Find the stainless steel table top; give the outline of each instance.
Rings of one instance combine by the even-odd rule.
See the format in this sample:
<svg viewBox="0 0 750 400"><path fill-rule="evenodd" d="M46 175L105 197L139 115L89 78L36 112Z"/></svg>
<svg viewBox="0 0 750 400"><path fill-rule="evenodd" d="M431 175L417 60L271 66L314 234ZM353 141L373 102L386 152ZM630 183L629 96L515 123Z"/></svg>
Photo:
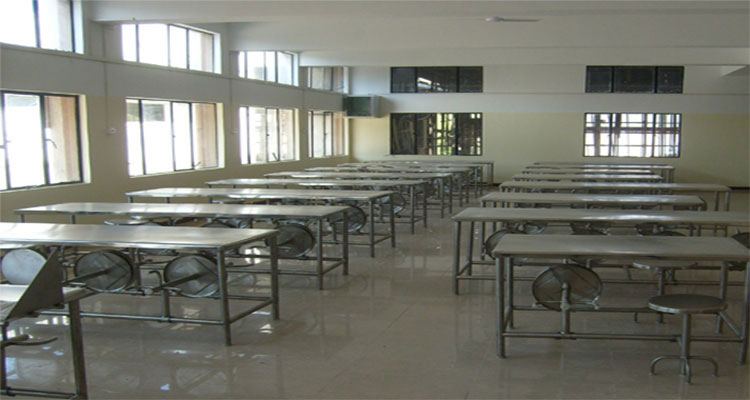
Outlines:
<svg viewBox="0 0 750 400"><path fill-rule="evenodd" d="M664 179L661 175L622 174L617 175L613 174L517 174L512 176L512 179L517 180L586 180L609 181L661 181Z"/></svg>
<svg viewBox="0 0 750 400"><path fill-rule="evenodd" d="M347 163L339 164L339 166L346 167L364 167L382 165L388 166L390 165L395 166L417 168L421 168L422 166L430 168L454 168L458 166L472 168L481 168L486 166L489 162L464 162L460 163L440 162L420 162L398 161L384 161L380 162Z"/></svg>
<svg viewBox="0 0 750 400"><path fill-rule="evenodd" d="M374 200L391 195L392 191L341 190L320 190L298 189L276 189L254 188L250 189L232 188L182 188L166 187L125 193L129 197L148 197L165 198L188 197L222 197L246 199L295 199L318 200L358 200L367 201Z"/></svg>
<svg viewBox="0 0 750 400"><path fill-rule="evenodd" d="M704 211L638 210L598 209L568 209L510 208L471 207L465 209L453 216L453 220L482 222L493 221L537 221L553 223L560 222L607 222L625 224L654 223L686 223L700 225L740 226L745 227L750 226L750 215L746 212Z"/></svg>
<svg viewBox="0 0 750 400"><path fill-rule="evenodd" d="M627 163L618 163L614 164L610 163L595 163L573 162L536 162L533 164L526 167L529 168L535 168L539 167L544 168L554 168L558 167L565 168L598 168L602 167L609 168L637 168L657 170L672 170L676 167L665 164L649 164Z"/></svg>
<svg viewBox="0 0 750 400"><path fill-rule="evenodd" d="M556 193L512 192L493 192L480 198L480 202L501 202L518 203L525 202L542 204L607 204L620 206L623 205L671 205L688 206L692 207L706 205L700 197L692 195L627 195Z"/></svg>
<svg viewBox="0 0 750 400"><path fill-rule="evenodd" d="M380 172L294 172L279 172L266 174L265 177L270 178L288 177L295 178L318 178L340 178L363 179L427 179L451 177L452 173L446 172L414 173Z"/></svg>
<svg viewBox="0 0 750 400"><path fill-rule="evenodd" d="M528 168L522 171L523 174L601 174L614 175L631 174L648 175L653 174L653 170L647 169L637 169L615 168L582 168L578 169L574 168Z"/></svg>
<svg viewBox="0 0 750 400"><path fill-rule="evenodd" d="M503 188L533 189L562 190L574 190L578 189L591 190L633 190L656 191L677 191L700 192L728 192L732 190L727 186L719 184L699 183L647 183L611 182L579 182L561 181L557 182L531 181L506 181L499 186Z"/></svg>
<svg viewBox="0 0 750 400"><path fill-rule="evenodd" d="M335 172L387 172L412 173L448 172L455 173L466 173L471 172L471 167L447 167L443 168L415 167L401 167L376 164L376 165L357 167L343 167L339 166L331 167L316 167L306 168L305 171L314 172L324 172L328 171Z"/></svg>
<svg viewBox="0 0 750 400"><path fill-rule="evenodd" d="M318 186L370 186L393 187L419 185L425 184L423 180L391 180L359 179L329 179L325 180L305 179L292 179L294 178L280 179L252 178L241 178L239 179L228 179L206 182L207 185L215 186L216 185L253 186L276 185Z"/></svg>
<svg viewBox="0 0 750 400"><path fill-rule="evenodd" d="M503 237L493 251L493 255L498 258L507 256L542 257L603 256L607 258L653 257L693 260L749 261L750 251L733 239L720 237L667 237L645 236L609 236L567 235L528 235L510 234Z"/></svg>
<svg viewBox="0 0 750 400"><path fill-rule="evenodd" d="M87 215L116 215L139 216L184 216L207 217L279 217L302 218L327 218L346 211L348 206L282 205L258 205L224 204L146 203L119 203L97 202L72 202L50 205L25 208L16 210L16 214L64 214Z"/></svg>
<svg viewBox="0 0 750 400"><path fill-rule="evenodd" d="M0 242L33 244L97 246L133 248L184 249L207 249L230 248L276 235L279 231L271 229L236 229L185 227L142 226L119 226L76 224L24 223L4 223L0 224Z"/></svg>

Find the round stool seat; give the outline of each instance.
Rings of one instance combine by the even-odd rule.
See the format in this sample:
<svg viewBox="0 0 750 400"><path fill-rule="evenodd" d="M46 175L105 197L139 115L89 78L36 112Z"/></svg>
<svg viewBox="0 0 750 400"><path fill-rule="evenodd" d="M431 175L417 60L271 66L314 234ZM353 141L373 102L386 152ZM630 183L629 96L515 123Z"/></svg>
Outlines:
<svg viewBox="0 0 750 400"><path fill-rule="evenodd" d="M674 269L686 269L693 268L697 266L697 262L692 261L672 260L658 259L654 258L655 259L642 259L636 260L632 262L632 267L645 270Z"/></svg>
<svg viewBox="0 0 750 400"><path fill-rule="evenodd" d="M656 296L649 299L648 307L656 311L673 314L713 313L723 311L727 306L725 302L717 297L697 294L671 294L667 295Z"/></svg>
<svg viewBox="0 0 750 400"><path fill-rule="evenodd" d="M150 221L149 220L137 219L111 219L113 220L108 220L104 221L104 224L109 225L115 226L118 225L127 225L131 226L144 225L149 223Z"/></svg>

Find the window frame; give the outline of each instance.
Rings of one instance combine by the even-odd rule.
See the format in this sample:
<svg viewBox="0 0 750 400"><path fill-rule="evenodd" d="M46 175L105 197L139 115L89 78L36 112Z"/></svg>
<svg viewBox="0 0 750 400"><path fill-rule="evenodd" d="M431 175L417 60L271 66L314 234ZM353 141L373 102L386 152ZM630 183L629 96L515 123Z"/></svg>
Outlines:
<svg viewBox="0 0 750 400"><path fill-rule="evenodd" d="M484 117L482 112L437 112L435 113L391 113L390 121L389 154L394 155L404 154L434 156L482 156L483 153ZM465 134L460 130L459 121L465 115L476 116L482 120L481 125L480 137L471 136L478 143L475 154L462 154L459 150L459 146L463 142L462 137ZM442 123L441 127L446 125L446 119L450 119L453 126L452 137L452 143L448 146L439 144L436 142L446 140L445 134L450 137L451 132L440 129L443 133L444 137L426 137L421 147L420 145L419 128L420 122L420 117L426 121L432 118L431 122L438 123L438 118ZM409 133L412 137L404 136L409 139L413 146L413 151L409 152L394 152L394 119L402 119L407 120L411 117L411 125L414 129ZM438 148L446 149L447 148L451 149L451 154L438 154ZM471 117L471 119L476 119L476 117Z"/></svg>
<svg viewBox="0 0 750 400"><path fill-rule="evenodd" d="M215 60L216 54L216 42L217 34L209 31L182 24L162 23L134 23L130 24L121 24L123 25L134 25L135 49L135 60L126 60L123 54L123 60L126 61L186 70L218 74L221 71L216 71L217 65ZM167 64L163 65L141 61L140 42L140 36L139 31L141 25L163 25L166 27L167 59ZM191 68L190 35L191 31L197 32L201 34L206 34L211 36L212 40L211 53L210 57L211 63L211 69L208 71L201 69L195 69ZM185 63L186 67L181 67L172 65L172 27L185 30Z"/></svg>
<svg viewBox="0 0 750 400"><path fill-rule="evenodd" d="M75 53L77 49L78 44L76 40L76 24L75 5L73 0L63 0L68 4L70 31L70 40L71 46L70 50L63 50L46 47L42 47L41 42L42 41L39 5L39 0L32 0L32 8L34 16L34 27L35 43L34 48ZM8 44L16 45L17 44L9 43ZM32 46L24 46L28 47ZM18 45L23 46L25 45Z"/></svg>
<svg viewBox="0 0 750 400"><path fill-rule="evenodd" d="M676 65L663 65L657 66L639 65L617 66L595 65L587 65L585 74L584 93L618 93L641 94L684 94L685 67ZM637 91L627 90L617 90L617 78L618 73L626 72L630 69L642 69L650 67L653 78L653 82L651 86L648 90ZM609 69L609 90L593 90L594 88L590 86L590 76L596 69L600 70ZM667 69L680 70L679 89L676 84L668 85L660 85L659 80L659 71Z"/></svg>
<svg viewBox="0 0 750 400"><path fill-rule="evenodd" d="M426 93L430 94L441 93L483 93L484 89L484 70L483 66L399 66L390 68L390 93L395 93L399 94L406 93ZM439 70L445 70L447 69L453 69L455 90L421 90L419 82L420 74L420 70L424 71ZM462 70L468 70L471 69L480 69L481 81L480 90L463 90L461 84ZM394 82L394 75L397 71L406 72L411 71L413 78L413 82L407 82L409 90L394 90L397 86ZM438 87L439 85L430 87Z"/></svg>
<svg viewBox="0 0 750 400"><path fill-rule="evenodd" d="M238 51L238 57L244 57L244 63L242 64L238 63L238 77L245 79L252 79L275 83L290 86L298 86L298 54L290 51L274 50L262 51L264 50L244 50L242 51ZM250 78L248 72L247 53L251 52L258 52L263 53L264 62L263 75L263 79ZM279 65L279 53L291 56L291 64L290 68L291 72L291 83L287 83L279 82L279 74L280 70ZM273 61L274 79L272 80L268 79L268 72L269 67L268 58L268 53L273 53ZM244 65L244 71L240 70L241 65Z"/></svg>
<svg viewBox="0 0 750 400"><path fill-rule="evenodd" d="M239 130L239 140L247 142L247 153L245 155L247 162L243 162L242 154L240 161L242 165L254 165L283 162L299 161L298 136L297 109L280 107L252 106L243 106L239 106L238 115L240 119L244 108L247 124L246 131ZM271 160L271 154L269 145L272 141L268 139L265 141L265 155L266 161L260 161L252 162L252 151L251 130L249 122L252 109L260 109L264 110L264 121L268 120L270 110L274 110L276 117L276 141L275 139L277 159ZM293 122L292 140L294 157L291 159L281 159L282 135L282 111L291 111ZM269 139L270 136L268 123L264 123L264 135ZM243 147L241 142L239 149Z"/></svg>
<svg viewBox="0 0 750 400"><path fill-rule="evenodd" d="M340 126L337 122L337 118L343 122L343 112L308 110L308 152L310 158L342 157L347 155L346 151L342 154L336 154L336 150L339 145L343 149L347 148L345 127L342 122ZM315 156L315 140L316 136L314 119L316 115L323 114L324 127L323 128L323 155ZM330 134L330 147L327 145L326 138ZM341 137L343 144L336 137ZM341 132L337 132L337 128L341 129ZM328 124L330 124L330 129L325 129L329 127Z"/></svg>
<svg viewBox="0 0 750 400"><path fill-rule="evenodd" d="M648 112L585 112L583 120L583 136L582 157L589 157L622 158L642 158L646 159L659 158L680 158L682 154L682 139L683 117L682 113ZM615 121L624 121L620 116L624 114L641 114L645 116L652 116L653 126L646 127L642 133L626 133L626 135L651 135L651 141L652 155L648 156L628 155L621 156L616 154L619 147L635 147L617 144L619 137L615 140L612 138L623 134L619 133L624 130L634 130L637 128L620 126L614 127ZM654 156L655 137L661 133L657 132L664 127L658 127L657 120L658 115L666 115L674 117L677 121L675 131L672 135L676 144L670 146L663 145L658 147L667 148L672 147L674 151L674 155L664 155ZM609 123L608 132L591 132L594 136L594 142L588 145L586 141L586 136L589 132L587 124L589 115L609 115ZM601 148L601 134L606 134L610 136L607 149L611 155L604 155L600 154ZM593 147L594 151L594 155L586 155L587 146ZM645 143L638 148L649 148L648 144ZM615 118L616 114L619 118Z"/></svg>
<svg viewBox="0 0 750 400"><path fill-rule="evenodd" d="M307 87L318 90L322 90L340 93L346 93L346 84L345 80L346 72L346 67L340 66L311 66L307 68ZM313 75L316 70L320 70L325 76L326 71L330 71L330 79L326 83L326 87L317 87L313 86ZM340 86L336 85L337 81L340 81Z"/></svg>
<svg viewBox="0 0 750 400"><path fill-rule="evenodd" d="M0 90L0 127L0 135L2 135L2 144L0 144L0 149L4 156L5 182L8 188L0 189L0 193L7 191L22 189L29 189L84 183L83 148L81 126L81 115L80 96L72 94L63 94L47 92L28 92L13 90ZM40 99L39 106L42 137L42 148L41 152L42 156L44 169L43 174L45 183L37 185L17 186L11 186L11 174L9 153L7 143L9 143L6 136L7 124L7 119L5 116L5 94L12 94L28 96L36 96ZM65 182L50 183L50 162L46 144L47 140L44 134L47 118L46 103L43 99L48 96L53 97L59 97L72 98L75 103L74 117L76 125L75 130L76 147L77 155L75 159L77 166L77 171L79 179Z"/></svg>
<svg viewBox="0 0 750 400"><path fill-rule="evenodd" d="M142 174L130 175L130 168L128 168L129 177L138 177L149 176L190 171L195 171L216 168L220 166L219 158L220 154L219 115L218 103L202 102L196 102L181 100L168 100L141 98L126 98L126 107L129 101L138 101L138 116L141 168ZM169 124L172 161L172 169L169 171L164 171L148 173L147 169L146 144L144 124L144 110L143 101L164 102L169 103L169 108L167 111L170 117ZM196 104L211 105L214 109L214 129L216 142L215 145L215 157L217 161L216 165L197 168L195 153L196 144L195 129L195 116L193 106ZM177 160L175 144L174 104L187 104L189 107L190 157L191 163L191 168L177 168ZM128 152L128 166L130 165L130 155ZM126 137L128 134L126 127Z"/></svg>

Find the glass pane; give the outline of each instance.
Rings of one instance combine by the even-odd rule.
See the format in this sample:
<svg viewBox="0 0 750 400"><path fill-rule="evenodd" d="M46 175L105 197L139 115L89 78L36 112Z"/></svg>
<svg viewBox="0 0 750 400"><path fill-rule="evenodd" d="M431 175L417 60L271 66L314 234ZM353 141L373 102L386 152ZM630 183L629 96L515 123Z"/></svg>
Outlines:
<svg viewBox="0 0 750 400"><path fill-rule="evenodd" d="M288 109L281 109L279 112L279 135L280 157L281 160L296 160L296 132L295 125L294 110Z"/></svg>
<svg viewBox="0 0 750 400"><path fill-rule="evenodd" d="M192 152L190 104L188 103L180 103L174 102L172 105L172 123L174 146L174 158L175 162L174 169L179 170L192 169L193 165Z"/></svg>
<svg viewBox="0 0 750 400"><path fill-rule="evenodd" d="M280 161L279 146L279 136L278 109L266 109L266 126L268 153L269 161Z"/></svg>
<svg viewBox="0 0 750 400"><path fill-rule="evenodd" d="M328 75L327 72L329 68L323 67L308 67L309 74L308 83L308 87L312 88L324 90L330 90L330 81L326 79Z"/></svg>
<svg viewBox="0 0 750 400"><path fill-rule="evenodd" d="M76 182L81 180L79 161L79 148L76 101L74 97L50 96L45 96L46 123L45 128L45 138L48 161L49 183Z"/></svg>
<svg viewBox="0 0 750 400"><path fill-rule="evenodd" d="M330 90L340 92L344 92L345 88L345 67L333 67L331 73L332 71L332 85Z"/></svg>
<svg viewBox="0 0 750 400"><path fill-rule="evenodd" d="M124 60L133 62L137 61L136 30L136 24L125 24L121 26L122 44L122 55Z"/></svg>
<svg viewBox="0 0 750 400"><path fill-rule="evenodd" d="M187 68L187 29L176 26L169 26L169 65L173 67L182 68Z"/></svg>
<svg viewBox="0 0 750 400"><path fill-rule="evenodd" d="M173 170L172 138L170 108L170 103L165 101L141 100L142 108L144 150L146 174L169 172Z"/></svg>
<svg viewBox="0 0 750 400"><path fill-rule="evenodd" d="M195 168L199 169L204 168L218 167L217 134L217 125L216 106L213 104L195 103L193 106L193 144L195 164Z"/></svg>
<svg viewBox="0 0 750 400"><path fill-rule="evenodd" d="M238 75L243 78L247 78L246 61L246 53L244 52L239 52L238 55Z"/></svg>
<svg viewBox="0 0 750 400"><path fill-rule="evenodd" d="M265 52L265 81L277 82L276 69L276 52L270 51Z"/></svg>
<svg viewBox="0 0 750 400"><path fill-rule="evenodd" d="M268 161L267 141L266 114L266 110L263 108L250 107L249 110L249 139L251 159L251 163L264 162Z"/></svg>
<svg viewBox="0 0 750 400"><path fill-rule="evenodd" d="M347 137L344 123L345 123L344 113L336 112L338 113L334 113L334 125L333 129L334 141L334 155L344 155L348 154L348 150Z"/></svg>
<svg viewBox="0 0 750 400"><path fill-rule="evenodd" d="M143 152L141 140L140 107L138 100L127 99L126 103L127 107L127 127L126 125L127 137L128 169L130 176L144 175L143 162Z"/></svg>
<svg viewBox="0 0 750 400"><path fill-rule="evenodd" d="M483 67L458 67L459 79L458 90L461 92L483 92Z"/></svg>
<svg viewBox="0 0 750 400"><path fill-rule="evenodd" d="M209 72L213 72L213 35L206 33L193 30L190 30L189 36L190 46L190 69Z"/></svg>
<svg viewBox="0 0 750 400"><path fill-rule="evenodd" d="M457 92L457 68L451 67L417 67L417 90L420 92Z"/></svg>
<svg viewBox="0 0 750 400"><path fill-rule="evenodd" d="M265 77L265 53L261 51L250 51L239 53L246 55L246 74L245 78L263 80Z"/></svg>
<svg viewBox="0 0 750 400"><path fill-rule="evenodd" d="M653 93L655 85L655 67L614 67L614 92L648 93Z"/></svg>
<svg viewBox="0 0 750 400"><path fill-rule="evenodd" d="M391 116L391 136L390 140L391 154L416 154L415 133L416 129L415 122L415 114L399 114L393 113Z"/></svg>
<svg viewBox="0 0 750 400"><path fill-rule="evenodd" d="M41 185L45 183L44 169L43 140L40 97L35 95L4 94L5 106L5 122L9 169L10 175L9 188Z"/></svg>
<svg viewBox="0 0 750 400"><path fill-rule="evenodd" d="M139 24L138 29L138 33L139 61L143 63L147 63L166 66L168 65L168 56L167 25L161 24Z"/></svg>
<svg viewBox="0 0 750 400"><path fill-rule="evenodd" d="M290 85L294 84L294 65L293 60L294 58L292 54L283 52L278 52L278 83L281 83Z"/></svg>
<svg viewBox="0 0 750 400"><path fill-rule="evenodd" d="M391 69L391 93L411 93L416 92L416 68L412 67L395 67Z"/></svg>
<svg viewBox="0 0 750 400"><path fill-rule="evenodd" d="M433 135L437 129L437 114L416 114L416 128L414 132L416 149L415 147L416 154L420 154L425 155L430 154L434 154L434 149L435 143Z"/></svg>
<svg viewBox="0 0 750 400"><path fill-rule="evenodd" d="M333 131L332 133L333 125L333 113L327 111L324 115L325 122L324 125L324 149L325 156L329 156L333 155Z"/></svg>
<svg viewBox="0 0 750 400"><path fill-rule="evenodd" d="M36 47L35 20L32 0L16 0L8 1L0 1L0 42L25 46Z"/></svg>
<svg viewBox="0 0 750 400"><path fill-rule="evenodd" d="M657 93L683 93L683 83L684 67L677 66L679 67L657 67L656 71L657 77L656 79Z"/></svg>
<svg viewBox="0 0 750 400"><path fill-rule="evenodd" d="M586 70L586 84L585 91L588 93L607 93L612 92L613 67L592 66L588 66Z"/></svg>
<svg viewBox="0 0 750 400"><path fill-rule="evenodd" d="M455 114L457 127L457 154L462 155L481 155L482 121L482 113L459 113Z"/></svg>
<svg viewBox="0 0 750 400"><path fill-rule="evenodd" d="M325 138L325 117L323 113L319 112L310 112L311 120L309 124L310 128L310 137L309 139L311 143L313 152L312 157L323 157L325 153L324 136Z"/></svg>
<svg viewBox="0 0 750 400"><path fill-rule="evenodd" d="M248 122L248 107L239 107L239 126L240 156L242 164L246 164L250 163L249 148L249 136L248 131L249 127Z"/></svg>
<svg viewBox="0 0 750 400"><path fill-rule="evenodd" d="M5 157L5 144L3 130L3 111L0 107L0 190L4 190L8 188L6 176Z"/></svg>
<svg viewBox="0 0 750 400"><path fill-rule="evenodd" d="M38 2L40 38L41 48L65 51L73 51L72 34L72 25L70 4L70 0L45 0Z"/></svg>

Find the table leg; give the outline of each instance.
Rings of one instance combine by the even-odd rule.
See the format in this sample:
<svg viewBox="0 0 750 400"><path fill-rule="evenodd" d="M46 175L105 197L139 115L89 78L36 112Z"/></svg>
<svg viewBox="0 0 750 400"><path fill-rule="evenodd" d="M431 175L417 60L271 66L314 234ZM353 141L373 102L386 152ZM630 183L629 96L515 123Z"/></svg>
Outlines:
<svg viewBox="0 0 750 400"><path fill-rule="evenodd" d="M68 303L70 326L69 325L74 370L75 392L80 399L86 399L88 398L85 368L84 352L82 334L82 328L80 316L80 308L78 299Z"/></svg>
<svg viewBox="0 0 750 400"><path fill-rule="evenodd" d="M231 330L231 324L229 308L228 291L227 273L224 261L223 249L219 248L218 247L216 259L218 272L219 276L218 279L220 295L220 309L222 325L222 328L224 332L225 343L226 347L232 345Z"/></svg>
<svg viewBox="0 0 750 400"><path fill-rule="evenodd" d="M343 271L344 275L348 275L349 271L349 259L348 250L349 246L348 229L345 229L342 235L342 256L344 264L343 265ZM348 226L348 212L343 212L343 226Z"/></svg>
<svg viewBox="0 0 750 400"><path fill-rule="evenodd" d="M409 203L410 207L411 233L415 235L415 206L416 208L415 198L414 187L410 185L409 195L410 199Z"/></svg>
<svg viewBox="0 0 750 400"><path fill-rule="evenodd" d="M396 238L395 219L395 215L394 208L396 207L393 207L394 201L393 195L390 195L390 202L392 206L390 208L390 229L391 243L391 247L394 248L396 247ZM412 227L413 229L413 224Z"/></svg>
<svg viewBox="0 0 750 400"><path fill-rule="evenodd" d="M509 262L507 257L497 257L495 265L496 265L496 279L495 281L497 323L496 329L497 341L497 355L501 358L505 358L505 340L504 336L505 330L505 320L504 316L505 312L505 308L504 299L505 295L504 290L504 277L505 273L504 268L504 264Z"/></svg>
<svg viewBox="0 0 750 400"><path fill-rule="evenodd" d="M748 337L750 329L750 261L746 262L745 275L745 282L744 295L742 319L742 334L741 338L742 342L738 361L739 364L745 364L748 350Z"/></svg>
<svg viewBox="0 0 750 400"><path fill-rule="evenodd" d="M370 223L369 237L370 251L370 256L375 258L375 227L374 204L374 200L370 199L368 203L368 207Z"/></svg>
<svg viewBox="0 0 750 400"><path fill-rule="evenodd" d="M458 277L460 269L460 251L461 229L461 221L455 221L454 226L454 251L453 270L453 274L452 289L454 294L458 296Z"/></svg>
<svg viewBox="0 0 750 400"><path fill-rule="evenodd" d="M317 238L316 251L317 255L316 260L316 271L317 273L319 290L323 290L323 240L322 242L323 235L323 226L322 219L319 219L317 226Z"/></svg>
<svg viewBox="0 0 750 400"><path fill-rule="evenodd" d="M471 276L473 271L472 270L472 260L473 248L475 223L473 220L469 224L468 239L468 244L466 258L467 271L467 275Z"/></svg>
<svg viewBox="0 0 750 400"><path fill-rule="evenodd" d="M270 248L271 285L272 313L272 318L277 321L280 318L279 305L279 283L278 260L278 253L277 236L273 236L269 239Z"/></svg>

